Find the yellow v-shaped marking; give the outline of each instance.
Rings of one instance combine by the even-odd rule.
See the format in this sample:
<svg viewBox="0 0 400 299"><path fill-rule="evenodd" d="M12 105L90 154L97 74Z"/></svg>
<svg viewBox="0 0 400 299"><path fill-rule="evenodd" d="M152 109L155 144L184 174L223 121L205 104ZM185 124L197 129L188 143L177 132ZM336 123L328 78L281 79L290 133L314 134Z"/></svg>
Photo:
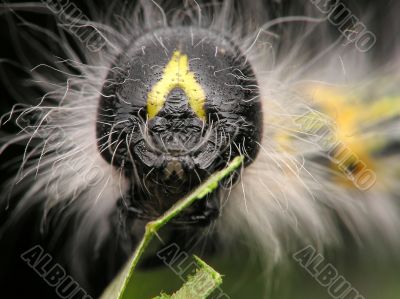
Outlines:
<svg viewBox="0 0 400 299"><path fill-rule="evenodd" d="M190 106L197 116L204 121L206 116L204 105L206 96L204 91L201 86L196 80L194 73L190 71L188 56L180 53L179 51L175 51L169 63L165 66L163 75L161 80L155 84L150 92L149 91L147 102L147 112L150 119L157 115L164 105L168 95L173 89L178 88L182 89L186 94Z"/></svg>

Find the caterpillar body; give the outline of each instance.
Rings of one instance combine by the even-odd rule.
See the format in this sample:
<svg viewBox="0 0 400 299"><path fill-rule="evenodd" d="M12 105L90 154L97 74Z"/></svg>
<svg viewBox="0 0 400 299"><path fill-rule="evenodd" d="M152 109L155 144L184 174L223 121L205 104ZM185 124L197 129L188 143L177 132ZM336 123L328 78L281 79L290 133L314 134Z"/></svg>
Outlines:
<svg viewBox="0 0 400 299"><path fill-rule="evenodd" d="M267 260L277 262L300 244L313 244L317 246L337 246L343 243L342 230L348 231L360 245L397 248L400 223L398 207L399 190L400 94L398 90L398 57L391 55L388 63L379 68L345 36L332 34L330 25L311 2L303 8L292 6L302 14L276 17L273 1L218 1L136 1L132 4L115 1L106 13L92 6L89 11L94 20L72 15L57 1L38 4L3 4L4 15L12 14L31 35L27 43L41 63L32 68L25 49L20 56L19 68L27 71L30 84L27 88L21 83L16 105L2 117L1 154L6 158L13 151L20 151L8 163L1 161L8 168L1 196L3 219L1 234L7 244L27 244L14 240L19 227L32 230L31 238L45 244L92 296L97 297L115 275L140 240L146 222L158 217L174 203L240 154L245 157L244 165L204 200L194 205L173 221L165 234L165 242L176 242L188 250L209 246L208 252L233 249L238 239L244 238L253 250L259 250ZM61 25L58 33L30 23L20 15L26 11L52 13ZM97 37L90 44L81 40L85 34ZM53 44L60 45L56 56L51 49ZM44 45L38 35L46 38L48 45ZM4 65L18 65L4 60Z"/></svg>

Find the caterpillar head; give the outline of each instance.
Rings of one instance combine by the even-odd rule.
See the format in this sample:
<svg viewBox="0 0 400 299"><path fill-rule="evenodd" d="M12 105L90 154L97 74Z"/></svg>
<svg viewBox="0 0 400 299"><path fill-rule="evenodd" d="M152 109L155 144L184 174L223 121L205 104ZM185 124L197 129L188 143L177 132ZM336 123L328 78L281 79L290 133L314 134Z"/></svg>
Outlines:
<svg viewBox="0 0 400 299"><path fill-rule="evenodd" d="M174 28L157 30L135 39L114 64L104 85L98 113L98 123L97 127L98 147L105 159L117 167L123 167L126 176L132 177L132 185L139 190L145 190L146 197L155 197L160 204L160 212L195 187L215 171L222 168L234 157L241 154L246 156L246 166L256 157L261 134L262 115L258 88L255 76L250 65L234 43L227 39L207 30L187 27Z"/></svg>

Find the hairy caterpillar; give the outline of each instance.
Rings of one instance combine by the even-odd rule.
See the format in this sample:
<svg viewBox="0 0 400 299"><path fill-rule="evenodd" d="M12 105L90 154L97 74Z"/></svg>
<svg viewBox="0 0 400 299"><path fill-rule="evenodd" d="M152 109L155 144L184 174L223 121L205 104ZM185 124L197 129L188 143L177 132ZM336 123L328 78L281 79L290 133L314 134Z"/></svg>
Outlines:
<svg viewBox="0 0 400 299"><path fill-rule="evenodd" d="M138 1L133 4L115 1L106 13L91 7L92 21L78 17L64 7L51 10L52 4L4 4L1 8L30 30L30 47L39 58L38 66L30 66L24 49L20 58L22 68L27 69L33 86L16 99L20 103L1 119L5 131L12 122L20 128L20 132L2 137L1 152L6 152L13 143L23 148L18 161L10 161L18 169L3 186L2 197L3 210L6 216L2 234L13 235L12 229L29 217L31 210L39 211L33 220L35 237L48 245L92 295L96 297L115 274L142 234L144 224L158 215L237 154L246 156L246 166L207 200L193 207L173 224L166 236L188 248L201 247L201 243L235 244L238 238L249 238L249 243L276 261L297 244L337 245L341 243L340 225L345 226L360 244L367 242L398 246L399 221L397 207L398 190L399 94L396 89L398 80L398 57L388 56L391 62L377 70L369 53L362 53L344 36L331 33L330 26L311 2L302 9L292 4L287 17L276 17L277 5L274 1L225 1ZM25 10L56 13L62 29L55 33L24 20L18 12ZM99 34L100 49L70 39L81 27ZM49 39L48 43L61 45L56 56L36 35ZM40 97L34 96L37 89L42 93ZM369 174L367 182L360 177Z"/></svg>

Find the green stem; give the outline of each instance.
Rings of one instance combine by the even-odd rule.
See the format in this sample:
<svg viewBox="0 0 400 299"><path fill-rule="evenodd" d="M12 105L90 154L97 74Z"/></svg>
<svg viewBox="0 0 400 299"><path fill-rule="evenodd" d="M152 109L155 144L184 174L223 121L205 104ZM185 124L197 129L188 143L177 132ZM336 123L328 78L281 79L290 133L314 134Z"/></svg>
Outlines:
<svg viewBox="0 0 400 299"><path fill-rule="evenodd" d="M149 222L146 226L144 235L128 264L128 271L121 282L118 294L117 299L121 299L124 297L129 280L130 281L141 256L156 233L171 220L196 201L203 198L208 194L214 191L218 186L218 184L221 180L229 175L241 165L244 159L241 155L232 160L228 166L224 169L215 173L200 186L184 198L180 200L175 204L159 218L153 221Z"/></svg>

